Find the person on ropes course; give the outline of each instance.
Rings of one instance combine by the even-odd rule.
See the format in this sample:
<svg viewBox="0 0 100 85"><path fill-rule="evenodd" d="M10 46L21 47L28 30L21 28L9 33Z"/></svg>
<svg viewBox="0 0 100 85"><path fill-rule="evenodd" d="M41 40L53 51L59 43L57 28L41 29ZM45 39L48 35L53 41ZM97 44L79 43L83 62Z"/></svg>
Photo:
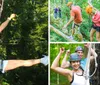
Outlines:
<svg viewBox="0 0 100 85"><path fill-rule="evenodd" d="M84 49L81 46L76 47L75 51L80 57L81 61L80 61L80 65L83 70L85 70L86 62L87 62L87 52L86 51L88 51L89 47L90 44L88 44L86 43L84 44L84 47L85 47ZM65 54L65 57L63 58L61 66L62 68L66 68L70 66L70 62L69 61L66 61L66 59L70 52L70 50L67 50L66 54ZM94 59L94 56L96 56L97 57L97 55L96 52L91 48L91 54L93 55L90 57L91 61ZM84 56L84 59L83 56ZM85 52L84 52L85 51Z"/></svg>
<svg viewBox="0 0 100 85"><path fill-rule="evenodd" d="M39 59L35 59L23 60L1 60L0 58L0 71L3 73L7 71L15 69L19 67L28 67L41 63L45 65L49 64L48 63L48 57L44 55L44 57ZM0 31L1 33L4 29L13 18L15 18L16 14L11 14L10 17L6 18L8 19L0 25Z"/></svg>
<svg viewBox="0 0 100 85"><path fill-rule="evenodd" d="M51 69L56 72L64 76L69 80L70 84L71 85L85 85L85 80L86 80L84 76L83 75L83 71L80 67L80 60L81 62L80 56L76 53L72 53L70 56L70 61L69 59L72 69L73 70L67 69L69 68L65 69L59 66L58 65L61 55L62 54L63 54L65 50L63 49L65 48L60 48L60 51L58 55L54 60L51 66ZM89 83L89 80L87 85L91 85Z"/></svg>
<svg viewBox="0 0 100 85"><path fill-rule="evenodd" d="M94 34L96 31L96 39L99 43L100 41L100 11L99 11L95 8L93 7L91 3L88 2L89 5L86 7L86 13L90 15L93 23L91 27L92 27L90 33L90 41L93 41Z"/></svg>
<svg viewBox="0 0 100 85"><path fill-rule="evenodd" d="M67 5L70 9L70 18L68 22L67 21L67 25L66 23L62 29L66 29L67 26L73 21L72 29L72 33L70 37L71 38L73 39L72 35L73 36L75 32L75 30L76 28L78 33L79 31L78 36L78 37L82 42L83 38L83 37L81 33L80 32L80 26L82 22L82 18L81 9L79 6L75 6L74 7L73 2L68 2Z"/></svg>

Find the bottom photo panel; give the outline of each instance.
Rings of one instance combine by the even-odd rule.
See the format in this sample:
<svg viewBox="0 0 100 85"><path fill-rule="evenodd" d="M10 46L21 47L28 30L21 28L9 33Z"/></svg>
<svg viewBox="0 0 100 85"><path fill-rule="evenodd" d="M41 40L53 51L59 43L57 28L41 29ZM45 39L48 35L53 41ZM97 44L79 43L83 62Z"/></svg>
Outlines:
<svg viewBox="0 0 100 85"><path fill-rule="evenodd" d="M98 43L51 43L50 46L50 69L51 67L50 72L50 85L100 85L100 44Z"/></svg>

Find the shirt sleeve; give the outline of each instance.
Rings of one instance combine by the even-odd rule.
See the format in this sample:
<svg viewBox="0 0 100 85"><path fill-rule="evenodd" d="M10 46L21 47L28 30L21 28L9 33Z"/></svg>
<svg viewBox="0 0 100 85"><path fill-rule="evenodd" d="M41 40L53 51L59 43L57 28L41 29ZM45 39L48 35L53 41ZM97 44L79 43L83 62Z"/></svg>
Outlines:
<svg viewBox="0 0 100 85"><path fill-rule="evenodd" d="M70 11L70 16L74 16L75 18L75 14L73 10Z"/></svg>

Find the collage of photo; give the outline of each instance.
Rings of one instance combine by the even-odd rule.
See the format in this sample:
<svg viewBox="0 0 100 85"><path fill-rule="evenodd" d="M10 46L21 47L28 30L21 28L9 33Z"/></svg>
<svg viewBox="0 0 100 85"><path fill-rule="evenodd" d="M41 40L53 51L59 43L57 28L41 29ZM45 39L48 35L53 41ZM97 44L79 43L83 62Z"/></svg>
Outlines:
<svg viewBox="0 0 100 85"><path fill-rule="evenodd" d="M100 42L99 44L100 38L100 0L0 0L0 85L100 85L100 56L99 58L100 52Z"/></svg>
<svg viewBox="0 0 100 85"><path fill-rule="evenodd" d="M49 51L50 55L50 85L99 85L100 83L100 68L99 64L100 58L99 59L100 51L100 10L100 0L50 0L50 22L49 33L50 47Z"/></svg>

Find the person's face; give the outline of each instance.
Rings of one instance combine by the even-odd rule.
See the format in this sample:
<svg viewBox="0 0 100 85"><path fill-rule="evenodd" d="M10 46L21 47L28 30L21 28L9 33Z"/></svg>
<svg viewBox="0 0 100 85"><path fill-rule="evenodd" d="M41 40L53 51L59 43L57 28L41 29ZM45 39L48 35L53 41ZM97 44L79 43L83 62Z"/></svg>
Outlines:
<svg viewBox="0 0 100 85"><path fill-rule="evenodd" d="M80 57L81 59L83 55L83 51L77 51L77 52Z"/></svg>
<svg viewBox="0 0 100 85"><path fill-rule="evenodd" d="M78 70L80 66L80 61L71 61L71 65L74 70Z"/></svg>

